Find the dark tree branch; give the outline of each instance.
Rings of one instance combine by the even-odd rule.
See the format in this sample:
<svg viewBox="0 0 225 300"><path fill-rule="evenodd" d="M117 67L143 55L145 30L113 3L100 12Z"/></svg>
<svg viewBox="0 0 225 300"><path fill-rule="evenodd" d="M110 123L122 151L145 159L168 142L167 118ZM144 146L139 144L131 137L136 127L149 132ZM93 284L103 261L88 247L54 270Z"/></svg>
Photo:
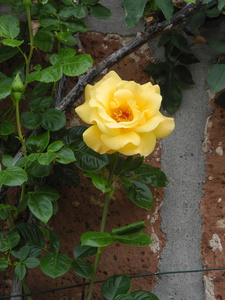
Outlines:
<svg viewBox="0 0 225 300"><path fill-rule="evenodd" d="M109 56L98 65L100 66L91 68L88 72L83 75L79 77L78 83L76 85L62 100L59 105L56 106L56 109L64 111L70 107L80 96L83 92L86 85L91 82L103 71L108 68L112 67L115 63L119 61L145 44L157 36L169 30L173 27L183 22L201 7L203 0L196 0L196 3L192 3L187 5L173 16L170 21L165 21L161 23L155 23L149 26L146 34L142 35L140 34L134 39L129 43Z"/></svg>

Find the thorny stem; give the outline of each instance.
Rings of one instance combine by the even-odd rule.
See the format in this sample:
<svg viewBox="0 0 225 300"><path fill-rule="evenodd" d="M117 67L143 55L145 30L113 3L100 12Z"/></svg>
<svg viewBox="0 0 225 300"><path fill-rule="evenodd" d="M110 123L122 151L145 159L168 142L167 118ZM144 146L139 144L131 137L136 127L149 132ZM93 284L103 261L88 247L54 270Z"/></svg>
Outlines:
<svg viewBox="0 0 225 300"><path fill-rule="evenodd" d="M87 299L87 300L91 300L94 284L95 279L97 272L98 267L101 255L104 248L105 247L99 247L97 252L93 270L93 275L92 275L89 287L89 293ZM110 199L112 195L113 191L112 186L111 189L107 194L106 193L105 200L101 224L100 232L104 232L104 231L106 220ZM110 173L109 178L109 185L111 186L113 181L113 178L115 170L118 157L118 152L116 152L115 154L114 152L113 159L111 165Z"/></svg>

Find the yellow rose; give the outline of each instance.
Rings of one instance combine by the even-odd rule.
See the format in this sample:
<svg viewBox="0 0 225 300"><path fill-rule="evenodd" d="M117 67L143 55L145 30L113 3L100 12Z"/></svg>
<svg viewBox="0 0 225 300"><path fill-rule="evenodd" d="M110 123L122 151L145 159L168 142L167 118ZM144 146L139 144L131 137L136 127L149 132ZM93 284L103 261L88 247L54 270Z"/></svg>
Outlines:
<svg viewBox="0 0 225 300"><path fill-rule="evenodd" d="M153 85L149 82L145 84L141 85L133 81L126 81L121 79L114 71L110 71L106 76L93 86L88 84L85 89L85 103L74 109L82 120L88 124L93 124L83 133L83 138L88 147L101 154L119 152L125 155L133 155L139 153L144 156L149 155L154 149L157 138L163 138L169 135L173 130L175 126L174 119L163 116L159 111L162 98L160 94L160 89L158 85Z"/></svg>

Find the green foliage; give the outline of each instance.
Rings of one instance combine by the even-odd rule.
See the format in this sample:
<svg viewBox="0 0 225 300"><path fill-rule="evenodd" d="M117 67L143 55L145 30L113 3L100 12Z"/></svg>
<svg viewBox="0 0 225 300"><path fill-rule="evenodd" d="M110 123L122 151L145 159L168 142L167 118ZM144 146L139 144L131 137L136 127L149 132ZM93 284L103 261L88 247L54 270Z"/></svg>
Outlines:
<svg viewBox="0 0 225 300"><path fill-rule="evenodd" d="M23 265L24 264L26 268L31 269L35 268L39 266L40 262L37 258L33 257L28 257L27 259L23 261Z"/></svg>
<svg viewBox="0 0 225 300"><path fill-rule="evenodd" d="M156 5L161 9L164 15L167 20L170 20L173 14L173 4L171 0L155 0Z"/></svg>
<svg viewBox="0 0 225 300"><path fill-rule="evenodd" d="M15 270L15 276L20 280L21 280L25 277L26 273L26 267L21 263L20 263L16 265Z"/></svg>
<svg viewBox="0 0 225 300"><path fill-rule="evenodd" d="M15 211L16 213L16 207L11 205L0 204L0 217L2 220L6 220L9 216L9 211Z"/></svg>
<svg viewBox="0 0 225 300"><path fill-rule="evenodd" d="M131 294L134 299L139 300L159 300L157 296L156 296L152 293L148 291L140 290L138 290L131 293Z"/></svg>
<svg viewBox="0 0 225 300"><path fill-rule="evenodd" d="M21 238L20 241L20 247L24 245L28 246L29 248L29 256L32 257L36 257L40 255L43 251L43 249L45 245L45 240L44 236L40 230L35 224L24 223L20 223L16 225L12 231L13 233L14 231L18 232Z"/></svg>
<svg viewBox="0 0 225 300"><path fill-rule="evenodd" d="M53 231L52 231L49 229L48 228L39 226L39 228L42 232L46 238L49 242L50 250L54 252L59 250L61 245L60 239L59 238L57 234Z"/></svg>
<svg viewBox="0 0 225 300"><path fill-rule="evenodd" d="M77 147L75 150L76 165L82 170L89 172L97 171L101 169L108 164L108 159L107 155L101 155L97 153L88 147L86 145L84 142L81 142Z"/></svg>
<svg viewBox="0 0 225 300"><path fill-rule="evenodd" d="M0 73L0 100L1 100L7 97L11 92L12 86L11 88L12 81L13 80L5 75L6 74ZM0 53L1 56L1 51ZM1 50L1 47L0 49Z"/></svg>
<svg viewBox="0 0 225 300"><path fill-rule="evenodd" d="M134 202L137 205L145 209L146 209L150 210L152 206L153 202L153 197L152 193L145 183L143 183L134 179L129 179L129 181L130 185L125 185L124 188L126 193L130 200Z"/></svg>
<svg viewBox="0 0 225 300"><path fill-rule="evenodd" d="M0 258L0 271L4 271L8 266L8 265L4 258L2 258L4 257Z"/></svg>
<svg viewBox="0 0 225 300"><path fill-rule="evenodd" d="M44 129L51 131L56 131L62 128L66 125L66 118L64 113L53 108L47 108L42 115L42 120L41 124Z"/></svg>
<svg viewBox="0 0 225 300"><path fill-rule="evenodd" d="M112 229L112 234L115 235L126 235L140 232L142 229L146 228L145 223L144 225L144 221L140 221L142 222L138 222L125 226L115 229Z"/></svg>
<svg viewBox="0 0 225 300"><path fill-rule="evenodd" d="M214 93L218 92L225 88L225 64L216 64L212 66L211 66L208 72L207 79L209 86L211 92Z"/></svg>
<svg viewBox="0 0 225 300"><path fill-rule="evenodd" d="M13 249L12 252L13 256L21 261L25 260L28 256L30 251L29 247L25 245L26 246L19 247L21 248ZM13 233L17 233L17 234L19 233L15 232Z"/></svg>
<svg viewBox="0 0 225 300"><path fill-rule="evenodd" d="M84 278L88 278L90 279L93 273L93 268L88 262L79 260L74 260L71 265L72 268L75 273L80 276Z"/></svg>
<svg viewBox="0 0 225 300"><path fill-rule="evenodd" d="M194 80L193 82L192 76L189 70L185 65L199 62L198 58L193 54L189 52L189 48L187 40L179 29L177 30L173 29L163 34L160 39L158 45L159 47L164 46L165 50L165 55L166 61L157 63L151 63L147 66L145 70L153 76L157 78L159 84L161 89L162 99L162 106L168 113L173 114L179 107L182 101L182 88L186 88L194 85Z"/></svg>
<svg viewBox="0 0 225 300"><path fill-rule="evenodd" d="M12 39L16 38L19 34L20 31L19 22L18 20L10 15L4 15L0 17L0 37L3 37L8 39Z"/></svg>
<svg viewBox="0 0 225 300"><path fill-rule="evenodd" d="M138 246L139 247L145 246L151 244L151 240L149 236L145 233L141 232L141 230L145 228L144 222L138 222L133 224L132 224L122 227L115 229L113 229L111 233L101 232L85 232L81 237L82 246L99 247L105 247L109 245L113 242L119 242L126 245Z"/></svg>
<svg viewBox="0 0 225 300"><path fill-rule="evenodd" d="M144 8L147 2L147 0L136 1L134 0L124 0L123 3L124 9L125 7L126 13L125 21L127 28L129 28L134 27L138 22L142 16L144 11Z"/></svg>
<svg viewBox="0 0 225 300"><path fill-rule="evenodd" d="M99 19L108 19L111 15L111 13L109 9L104 6L100 4L97 4L93 6L90 6L90 10L93 16Z"/></svg>
<svg viewBox="0 0 225 300"><path fill-rule="evenodd" d="M15 56L19 51L18 49L13 47L13 48L9 46L3 46L5 47L0 47L0 63L1 63Z"/></svg>
<svg viewBox="0 0 225 300"><path fill-rule="evenodd" d="M54 170L58 177L59 177L67 184L76 187L79 185L80 179L79 175L76 169L73 165L65 165L57 164L55 165L54 166Z"/></svg>
<svg viewBox="0 0 225 300"><path fill-rule="evenodd" d="M25 172L22 168L14 166L9 166L4 170L0 170L0 184L8 185L9 186L19 186L23 184L27 179L27 177L26 170Z"/></svg>
<svg viewBox="0 0 225 300"><path fill-rule="evenodd" d="M39 98L35 98L31 101L30 101L28 105L31 111L34 112L40 112L44 110L45 109L49 108L51 105L53 100L52 97L37 97Z"/></svg>
<svg viewBox="0 0 225 300"><path fill-rule="evenodd" d="M40 113L36 112L28 112L28 111L21 114L21 121L24 126L29 129L34 129L40 125L41 125L42 121L42 115Z"/></svg>
<svg viewBox="0 0 225 300"><path fill-rule="evenodd" d="M98 173L86 173L85 176L91 178L92 180L93 185L97 188L99 189L104 193L108 192L112 189L111 188L108 181L104 178Z"/></svg>
<svg viewBox="0 0 225 300"><path fill-rule="evenodd" d="M34 216L42 222L45 223L47 223L51 217L53 213L53 210L51 200L50 202L49 198L42 194L34 193L29 193L28 196L28 206L30 210L34 215Z"/></svg>
<svg viewBox="0 0 225 300"><path fill-rule="evenodd" d="M3 121L1 122L0 123L0 135L7 136L14 132L15 130L15 126L11 123L7 121Z"/></svg>
<svg viewBox="0 0 225 300"><path fill-rule="evenodd" d="M43 195L49 199L51 201L57 201L60 197L60 196L57 190L50 186L46 185L42 185L38 187L37 187L34 193L36 194Z"/></svg>
<svg viewBox="0 0 225 300"><path fill-rule="evenodd" d="M114 238L110 233L102 232L97 232L91 231L93 232L85 232L81 237L81 239L82 245L86 246L97 247L105 247L109 245L113 242Z"/></svg>
<svg viewBox="0 0 225 300"><path fill-rule="evenodd" d="M122 275L114 275L110 277L103 283L102 288L102 293L105 298L109 300L160 300L154 294L148 291L141 290L137 290L132 292L128 294L131 288L131 282L129 278L129 277L124 274L120 274Z"/></svg>
<svg viewBox="0 0 225 300"><path fill-rule="evenodd" d="M218 0L218 8L220 12L224 7L225 5L225 0Z"/></svg>
<svg viewBox="0 0 225 300"><path fill-rule="evenodd" d="M45 52L50 52L52 50L53 46L53 40L54 36L51 32L44 30L39 30L34 37L34 44L41 50Z"/></svg>
<svg viewBox="0 0 225 300"><path fill-rule="evenodd" d="M56 157L56 161L62 164L68 164L72 162L76 161L74 154L74 153L71 149L64 147L59 150L60 151L55 152Z"/></svg>
<svg viewBox="0 0 225 300"><path fill-rule="evenodd" d="M81 245L81 243L79 243L75 246L74 251L74 257L77 259L82 258L86 258L96 254L97 252L97 248L95 247Z"/></svg>
<svg viewBox="0 0 225 300"><path fill-rule="evenodd" d="M120 235L115 237L115 242L119 242L122 244L127 245L140 247L145 246L147 246L153 242L151 240L148 234L141 232L137 232L139 233L135 233L127 235Z"/></svg>
<svg viewBox="0 0 225 300"><path fill-rule="evenodd" d="M131 295L125 294L120 294L118 295L113 299L118 300L134 300L134 299Z"/></svg>
<svg viewBox="0 0 225 300"><path fill-rule="evenodd" d="M26 148L29 154L30 153L38 153L43 152L46 148L49 142L50 136L48 131L45 132L45 133L30 137L26 140Z"/></svg>
<svg viewBox="0 0 225 300"><path fill-rule="evenodd" d="M139 167L139 168L135 170L135 174L139 180L140 181L148 185L159 187L164 187L169 183L164 172L155 167L149 166L151 165L143 165Z"/></svg>
<svg viewBox="0 0 225 300"><path fill-rule="evenodd" d="M64 274L69 270L71 265L71 261L70 258L63 253L55 252L56 253L52 252L53 253L49 253L43 256L40 263L40 267L43 273L54 279L59 276L63 275Z"/></svg>
<svg viewBox="0 0 225 300"><path fill-rule="evenodd" d="M129 278L125 275L116 275L112 276L105 281L102 286L102 293L105 298L109 300L111 300L115 299L116 296L123 293L123 294L127 294L129 291L131 287L131 283Z"/></svg>

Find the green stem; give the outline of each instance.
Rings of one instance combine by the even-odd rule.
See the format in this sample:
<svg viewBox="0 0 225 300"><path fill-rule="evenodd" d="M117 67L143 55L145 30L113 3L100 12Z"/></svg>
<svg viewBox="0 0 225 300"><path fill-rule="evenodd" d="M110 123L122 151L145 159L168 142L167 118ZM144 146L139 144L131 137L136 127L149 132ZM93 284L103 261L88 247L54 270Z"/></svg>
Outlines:
<svg viewBox="0 0 225 300"><path fill-rule="evenodd" d="M27 65L28 60L26 54L22 51L20 47L18 47L16 48L20 51L24 58Z"/></svg>
<svg viewBox="0 0 225 300"><path fill-rule="evenodd" d="M51 95L52 98L54 95L55 90L57 82L56 80L53 84Z"/></svg>
<svg viewBox="0 0 225 300"><path fill-rule="evenodd" d="M105 247L99 247L96 256L93 270L93 274L90 281L89 289L89 293L87 297L87 300L91 300L94 284L95 279L97 272L98 267L101 255L104 248ZM108 212L108 208L111 197L113 191L112 186L111 189L107 194L106 193L105 200L101 224L100 232L104 232L107 214ZM113 179L114 174L118 157L118 152L116 152L115 154L114 152L113 159L111 165L110 173L109 178L109 182L110 186L112 185Z"/></svg>
<svg viewBox="0 0 225 300"><path fill-rule="evenodd" d="M17 100L15 101L16 107L16 118L17 126L18 136L20 141L22 145L24 157L25 156L26 158L27 154L25 144L25 143L22 133L20 121L19 103L19 100Z"/></svg>
<svg viewBox="0 0 225 300"><path fill-rule="evenodd" d="M25 196L25 194L26 182L24 182L21 187L20 201L18 202L21 202ZM24 169L26 172L26 167Z"/></svg>
<svg viewBox="0 0 225 300"><path fill-rule="evenodd" d="M25 294L29 294L30 292L30 291L26 278L25 278L21 280L23 288ZM27 296L27 300L32 300L32 297L31 296Z"/></svg>
<svg viewBox="0 0 225 300"><path fill-rule="evenodd" d="M30 44L30 52L27 60L26 61L26 79L27 77L28 76L30 67L30 63L32 56L34 48L33 35L32 30L31 15L30 10L30 6L26 6L27 17L28 23L29 32ZM26 83L25 86L26 89L28 83Z"/></svg>

